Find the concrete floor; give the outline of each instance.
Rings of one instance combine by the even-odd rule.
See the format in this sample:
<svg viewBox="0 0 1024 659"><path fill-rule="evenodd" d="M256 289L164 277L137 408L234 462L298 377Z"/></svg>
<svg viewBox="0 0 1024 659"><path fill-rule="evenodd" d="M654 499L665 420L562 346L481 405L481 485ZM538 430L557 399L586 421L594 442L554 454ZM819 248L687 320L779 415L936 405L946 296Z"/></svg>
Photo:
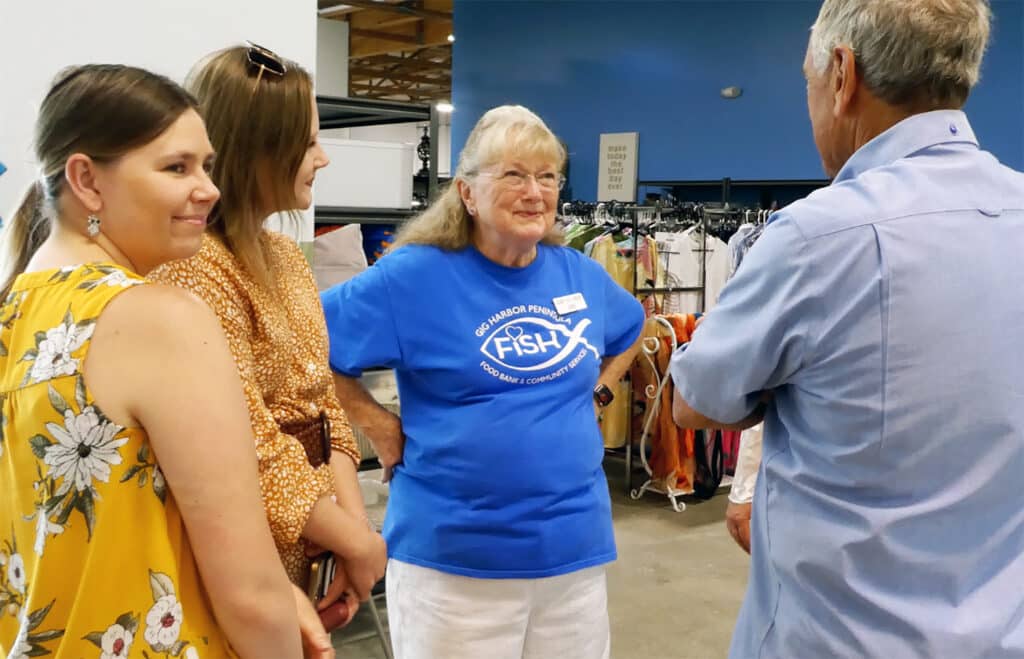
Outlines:
<svg viewBox="0 0 1024 659"><path fill-rule="evenodd" d="M726 656L733 627L745 590L749 558L735 545L725 529L723 519L727 502L725 489L710 501L687 500L687 510L676 514L663 496L648 493L641 501L634 501L625 493L624 462L615 458L608 458L605 467L612 495L614 524L620 559L607 567L613 659L717 659ZM334 635L340 659L384 659L385 655L376 636L351 643L352 638L373 633L374 626L365 604L351 625ZM634 487L643 482L639 474L634 476Z"/></svg>

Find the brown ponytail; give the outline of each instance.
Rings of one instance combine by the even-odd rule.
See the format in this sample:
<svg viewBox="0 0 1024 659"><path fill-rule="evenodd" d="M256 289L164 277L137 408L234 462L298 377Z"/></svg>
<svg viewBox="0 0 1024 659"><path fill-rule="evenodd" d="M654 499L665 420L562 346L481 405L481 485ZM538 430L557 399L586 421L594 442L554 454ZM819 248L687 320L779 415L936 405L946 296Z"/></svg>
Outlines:
<svg viewBox="0 0 1024 659"><path fill-rule="evenodd" d="M14 214L0 232L0 302L7 297L14 280L26 267L31 258L48 236L50 231L49 221L45 211L45 197L40 183L36 182L30 186Z"/></svg>

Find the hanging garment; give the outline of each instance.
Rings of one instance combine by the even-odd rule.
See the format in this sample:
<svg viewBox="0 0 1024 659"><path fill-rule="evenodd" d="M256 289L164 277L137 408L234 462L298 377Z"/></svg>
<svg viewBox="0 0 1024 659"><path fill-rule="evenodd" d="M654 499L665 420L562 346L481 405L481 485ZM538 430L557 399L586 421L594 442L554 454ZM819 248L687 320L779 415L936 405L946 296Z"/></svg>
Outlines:
<svg viewBox="0 0 1024 659"><path fill-rule="evenodd" d="M675 425L672 415L672 404L674 389L670 381L663 389L659 400L651 401L646 395L647 387L653 387L658 377L666 378L671 357L672 340L665 327L653 319L649 319L644 326L643 338L655 337L660 341L659 349L654 357L654 373L648 360L641 354L635 361L632 371L635 396L645 401L647 405L659 405L657 416L650 429L649 440L651 452L649 462L654 482L662 488L672 487L692 493L696 466L693 430L684 430ZM674 327L677 345L687 342L695 328L695 315L681 315L663 316ZM633 436L640 438L640 431Z"/></svg>
<svg viewBox="0 0 1024 659"><path fill-rule="evenodd" d="M566 230L565 241L566 245L578 251L584 251L586 244L603 233L604 227L597 225L574 224Z"/></svg>
<svg viewBox="0 0 1024 659"><path fill-rule="evenodd" d="M762 224L742 224L728 241L728 245L730 256L730 277L734 274L753 245L763 232L766 225Z"/></svg>
<svg viewBox="0 0 1024 659"><path fill-rule="evenodd" d="M734 474L739 453L740 442L742 433L739 431L726 430L722 432L722 442L724 469L726 474L730 475Z"/></svg>
<svg viewBox="0 0 1024 659"><path fill-rule="evenodd" d="M656 232L655 237L665 286L673 288L696 287L700 284L700 265L699 254L694 253L686 236L679 232ZM695 313L700 311L700 292L674 292L665 295L661 310L665 315Z"/></svg>
<svg viewBox="0 0 1024 659"><path fill-rule="evenodd" d="M705 241L705 307L703 311L707 312L713 309L717 304L720 294L731 274L731 260L728 245L718 238L709 234ZM696 250L700 250L700 239L697 231L690 235Z"/></svg>
<svg viewBox="0 0 1024 659"><path fill-rule="evenodd" d="M627 248L620 246L615 240L612 234L605 233L589 243L590 257L599 263L624 290L633 292L633 259L632 240ZM605 448L619 448L625 445L629 427L630 415L629 384L621 381L613 388L614 398L610 404L598 411L598 421Z"/></svg>
<svg viewBox="0 0 1024 659"><path fill-rule="evenodd" d="M731 260L728 246L718 238L709 234L705 236L705 253L701 252L700 231L693 228L681 233L659 232L655 235L665 274L666 285L671 287L700 288L702 263L704 270L704 309L701 308L701 291L679 292L668 294L663 306L663 314L687 314L711 310L716 304L721 291L729 277Z"/></svg>
<svg viewBox="0 0 1024 659"><path fill-rule="evenodd" d="M638 289L653 288L661 288L665 286L665 273L660 262L656 240L648 236L638 237L636 259L636 284ZM638 292L637 296L643 306L648 317L663 313L663 305L664 295L660 293L644 293Z"/></svg>

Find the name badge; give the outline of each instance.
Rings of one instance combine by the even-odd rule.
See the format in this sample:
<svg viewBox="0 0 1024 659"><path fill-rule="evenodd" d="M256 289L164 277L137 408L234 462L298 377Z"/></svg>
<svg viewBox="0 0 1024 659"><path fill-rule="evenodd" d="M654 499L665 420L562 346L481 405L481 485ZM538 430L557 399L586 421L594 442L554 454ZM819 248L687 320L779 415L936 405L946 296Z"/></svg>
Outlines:
<svg viewBox="0 0 1024 659"><path fill-rule="evenodd" d="M572 294L554 298L553 301L556 312L561 315L565 315L582 310L587 309L587 304L582 294L577 292Z"/></svg>

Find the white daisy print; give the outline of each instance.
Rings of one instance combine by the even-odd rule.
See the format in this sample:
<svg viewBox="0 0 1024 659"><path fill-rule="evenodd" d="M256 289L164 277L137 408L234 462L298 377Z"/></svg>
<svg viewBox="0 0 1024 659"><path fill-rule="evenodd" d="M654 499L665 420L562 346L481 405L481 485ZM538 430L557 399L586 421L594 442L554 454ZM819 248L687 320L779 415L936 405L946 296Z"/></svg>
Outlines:
<svg viewBox="0 0 1024 659"><path fill-rule="evenodd" d="M133 633L120 624L114 624L107 629L104 633L101 640L101 659L114 659L127 657L134 639Z"/></svg>
<svg viewBox="0 0 1024 659"><path fill-rule="evenodd" d="M73 480L76 490L81 492L89 488L93 480L108 482L111 472L110 465L121 464L122 458L118 450L129 438L114 439L123 428L100 416L90 405L81 414L76 415L69 409L64 411L64 426L47 422L46 428L57 442L45 448L44 462L50 467L48 475L55 479L62 477Z"/></svg>
<svg viewBox="0 0 1024 659"><path fill-rule="evenodd" d="M71 317L66 317L63 323L45 332L45 338L41 338L37 346L37 354L30 360L33 362L28 375L28 383L38 383L62 376L71 375L77 372L79 367L79 360L72 357L72 353L81 348L92 335L94 328L94 322L81 325L71 322Z"/></svg>
<svg viewBox="0 0 1024 659"><path fill-rule="evenodd" d="M96 279L89 279L79 284L78 288L90 291L100 286L117 287L125 288L142 283L140 279L134 279L130 277L123 271L117 268L106 266L97 266L91 268L89 274L103 274L103 277Z"/></svg>
<svg viewBox="0 0 1024 659"><path fill-rule="evenodd" d="M173 646L178 639L181 627L183 614L181 606L174 595L169 594L160 597L146 615L146 629L144 633L145 640L157 651Z"/></svg>
<svg viewBox="0 0 1024 659"><path fill-rule="evenodd" d="M194 646L190 646L185 650L184 655L184 659L200 659L198 652Z"/></svg>
<svg viewBox="0 0 1024 659"><path fill-rule="evenodd" d="M7 567L7 576L10 586L16 591L21 594L25 594L26 579L24 562L20 554L14 552L10 557Z"/></svg>
<svg viewBox="0 0 1024 659"><path fill-rule="evenodd" d="M114 270L96 282L99 285L105 285L109 287L127 287L135 285L138 281L129 278L123 270Z"/></svg>

